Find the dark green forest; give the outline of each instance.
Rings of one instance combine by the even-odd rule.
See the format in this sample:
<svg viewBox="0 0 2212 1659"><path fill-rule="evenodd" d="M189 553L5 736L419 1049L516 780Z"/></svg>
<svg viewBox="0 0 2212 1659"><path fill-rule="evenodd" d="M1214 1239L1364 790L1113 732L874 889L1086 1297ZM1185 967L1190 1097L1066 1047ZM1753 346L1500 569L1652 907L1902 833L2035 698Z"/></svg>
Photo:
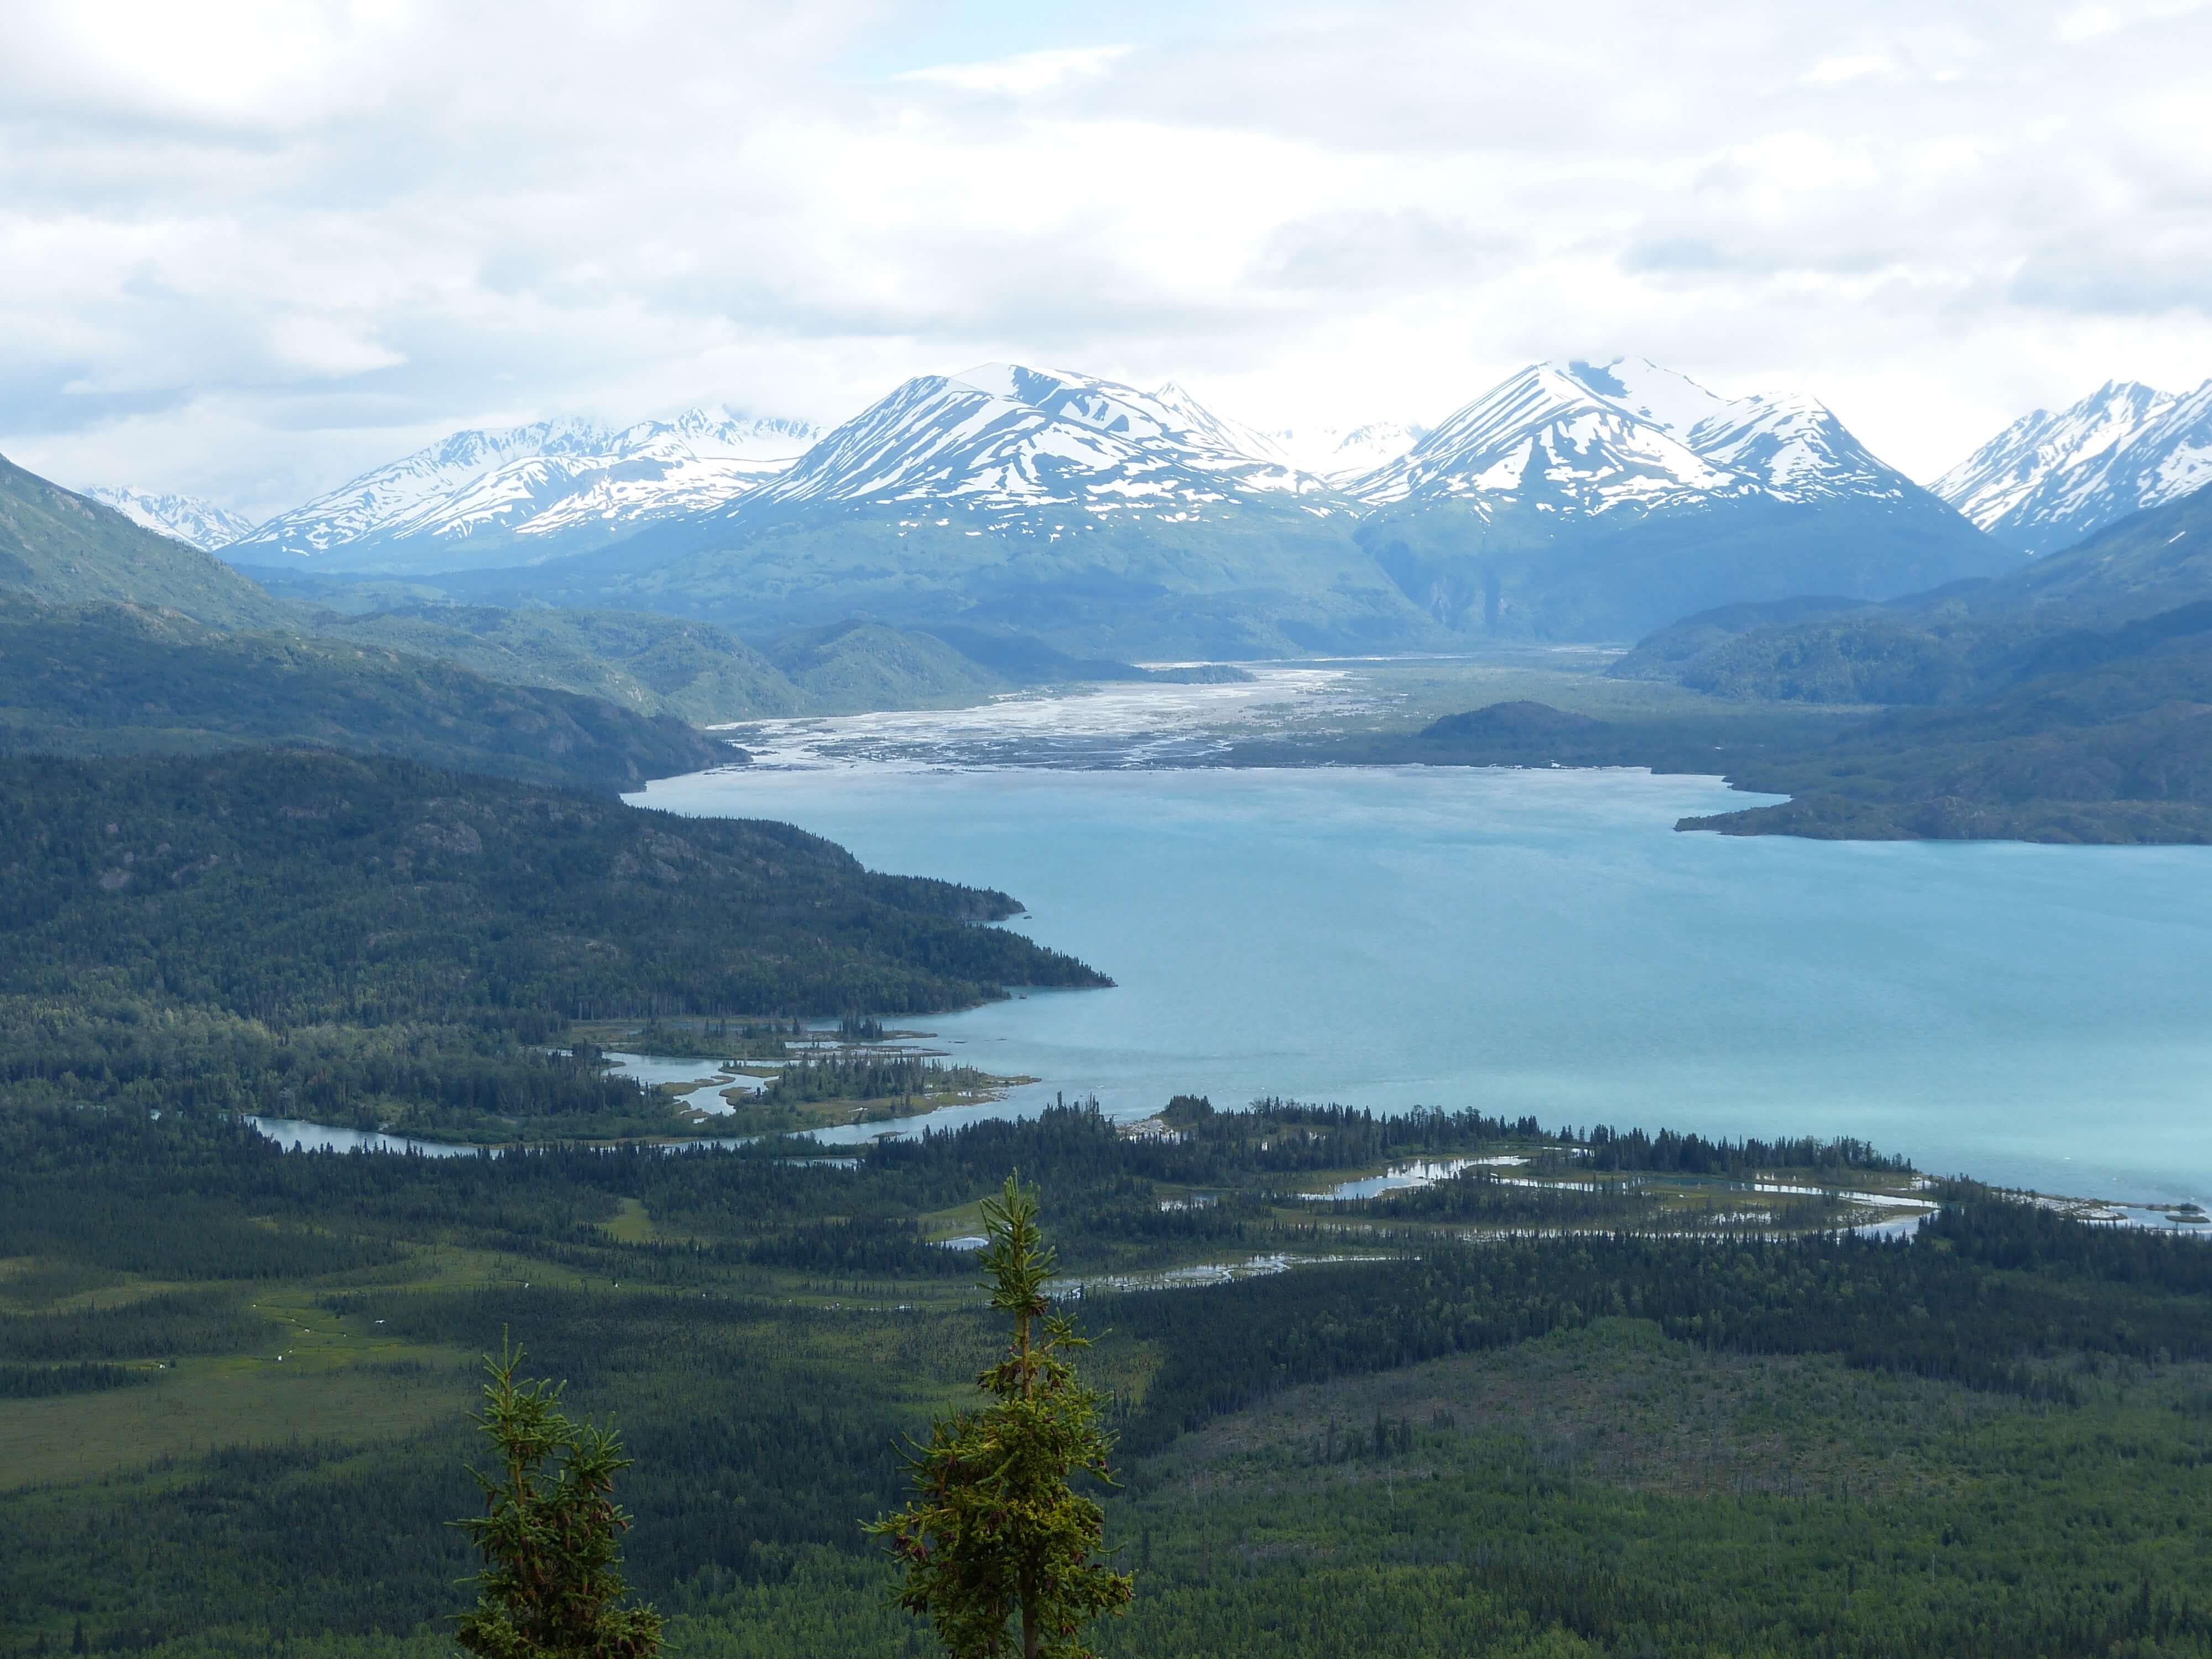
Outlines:
<svg viewBox="0 0 2212 1659"><path fill-rule="evenodd" d="M1725 754L1717 763L1741 787L1794 797L1787 804L1685 821L1681 828L1856 839L2006 839L2099 842L2204 842L2212 834L2212 491L2202 491L2128 519L1999 580L1962 583L1877 605L1817 599L1731 607L1689 617L1647 638L1611 670L1617 677L1666 679L1717 698L1881 709L1806 726L1797 742ZM1581 734L1583 742L1683 770L1675 733L1623 728Z"/></svg>
<svg viewBox="0 0 2212 1659"><path fill-rule="evenodd" d="M309 744L354 752L401 757L441 768L608 793L641 788L647 780L726 764L741 757L727 745L666 714L641 713L576 692L501 683L455 663L365 643L313 638L296 632L220 630L170 612L115 605L56 607L0 593L0 753L95 756L210 752L274 743Z"/></svg>
<svg viewBox="0 0 2212 1659"><path fill-rule="evenodd" d="M1860 1240L1820 1224L1732 1238L1687 1236L1658 1195L1790 1168L1793 1183L1895 1184L1908 1174L1863 1146L1564 1133L1465 1113L1400 1120L1279 1102L1232 1112L1188 1101L1171 1114L1182 1138L1131 1136L1082 1107L825 1157L803 1142L683 1152L580 1147L450 1158L283 1152L223 1115L14 1105L0 1120L0 1653L92 1652L433 1654L470 1565L450 1519L474 1511L468 1418L479 1356L511 1335L580 1411L616 1414L635 1466L623 1476L628 1571L684 1654L925 1653L923 1633L889 1606L891 1567L858 1526L899 1501L898 1441L958 1397L996 1339L964 1250L944 1247L1014 1166L1042 1193L1120 1449L1105 1515L1111 1559L1138 1575L1132 1613L1097 1632L1104 1653L1641 1655L2212 1653L2202 1492L2212 1447L2212 1260L2199 1240L2093 1226L1961 1182L1934 1187L1944 1206L1911 1240ZM1512 1155L1566 1192L1608 1180L1652 1201L1529 1229L1484 1165L1415 1192L1316 1206L1298 1195L1393 1158ZM1149 1287L1146 1272L1278 1255L1287 1269L1194 1288ZM1465 1183L1469 1197L1425 1214L1408 1200Z"/></svg>
<svg viewBox="0 0 2212 1659"><path fill-rule="evenodd" d="M786 825L644 813L612 799L437 772L405 762L283 749L132 762L0 761L0 1084L9 1098L190 1110L236 1110L476 1139L693 1133L664 1098L559 1051L574 1020L690 1015L822 1015L955 1008L998 995L1006 984L1103 985L1091 969L987 923L1019 908L1006 894L868 872L837 847Z"/></svg>

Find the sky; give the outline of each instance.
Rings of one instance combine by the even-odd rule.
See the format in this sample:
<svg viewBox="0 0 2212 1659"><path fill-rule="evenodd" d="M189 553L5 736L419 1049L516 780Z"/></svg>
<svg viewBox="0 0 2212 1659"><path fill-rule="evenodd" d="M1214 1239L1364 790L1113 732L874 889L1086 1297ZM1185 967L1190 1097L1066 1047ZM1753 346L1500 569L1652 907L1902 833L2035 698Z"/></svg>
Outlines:
<svg viewBox="0 0 2212 1659"><path fill-rule="evenodd" d="M499 3L0 3L0 453L77 489L110 483L186 492L260 518L457 428L579 414L620 423L702 404L836 422L912 375L1011 359L1149 385L1173 377L1218 411L1266 428L1436 422L1529 361L1644 355L1729 394L1786 388L1819 396L1884 459L1924 479L2031 408L2066 404L2114 377L2185 390L2212 375L2212 6L2199 1L1527 5L804 1Z"/></svg>

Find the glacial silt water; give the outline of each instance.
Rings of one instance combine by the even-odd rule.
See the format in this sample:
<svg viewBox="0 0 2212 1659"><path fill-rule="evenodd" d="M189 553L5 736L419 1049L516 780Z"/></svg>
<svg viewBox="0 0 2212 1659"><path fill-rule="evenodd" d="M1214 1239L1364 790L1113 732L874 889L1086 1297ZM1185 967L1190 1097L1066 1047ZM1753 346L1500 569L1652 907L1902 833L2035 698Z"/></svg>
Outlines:
<svg viewBox="0 0 2212 1659"><path fill-rule="evenodd" d="M1005 888L1030 908L1015 927L1114 975L1114 991L1044 993L924 1022L961 1060L1045 1079L1007 1104L1025 1110L1060 1091L1139 1115L1187 1091L1229 1104L1269 1093L1395 1110L1421 1104L1536 1116L1547 1124L1668 1125L1711 1134L1848 1133L1911 1155L1920 1166L2084 1195L2183 1200L2212 1195L2212 848L1836 843L1674 833L1677 817L1750 804L1713 780L1601 772L1465 769L935 770L866 765L810 769L733 769L654 783L636 803L685 812L781 818L843 843L872 867Z"/></svg>

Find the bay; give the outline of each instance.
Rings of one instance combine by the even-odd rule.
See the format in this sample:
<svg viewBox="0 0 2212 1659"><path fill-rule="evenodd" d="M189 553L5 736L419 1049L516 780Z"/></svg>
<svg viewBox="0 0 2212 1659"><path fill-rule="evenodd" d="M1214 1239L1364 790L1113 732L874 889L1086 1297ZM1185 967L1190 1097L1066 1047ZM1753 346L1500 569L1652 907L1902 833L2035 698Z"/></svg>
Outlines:
<svg viewBox="0 0 2212 1659"><path fill-rule="evenodd" d="M1827 842L1675 834L1675 818L1755 802L1712 780L1622 772L1457 769L1107 769L925 766L890 762L727 769L652 784L634 802L678 811L784 819L846 845L872 867L1006 889L1030 908L1013 926L1114 975L1115 990L1042 993L923 1022L957 1060L1044 1079L999 1104L935 1115L939 1126L1092 1094L1115 1116L1145 1116L1182 1091L1231 1104L1272 1094L1397 1111L1419 1104L1538 1118L1547 1125L1668 1126L1711 1135L1857 1135L1923 1168L2083 1196L2204 1201L2212 1194L2211 849Z"/></svg>

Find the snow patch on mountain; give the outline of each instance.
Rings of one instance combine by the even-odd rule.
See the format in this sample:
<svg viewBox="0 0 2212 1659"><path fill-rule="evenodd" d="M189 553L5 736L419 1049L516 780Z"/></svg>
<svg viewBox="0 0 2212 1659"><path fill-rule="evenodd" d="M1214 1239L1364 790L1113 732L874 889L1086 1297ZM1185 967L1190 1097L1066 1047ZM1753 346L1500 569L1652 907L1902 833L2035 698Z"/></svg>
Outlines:
<svg viewBox="0 0 2212 1659"><path fill-rule="evenodd" d="M728 508L732 517L782 514L818 505L955 503L985 515L984 524L1062 516L1049 528L1060 532L1081 521L1063 515L1135 515L1178 521L1234 511L1239 504L1303 497L1323 513L1339 506L1322 481L1297 468L1261 433L1216 415L1172 382L1150 392L1092 376L994 362L954 375L911 379L823 438L787 471Z"/></svg>
<svg viewBox="0 0 2212 1659"><path fill-rule="evenodd" d="M145 491L128 487L96 487L83 492L88 497L117 511L140 526L209 552L228 545L253 532L253 521L198 496Z"/></svg>
<svg viewBox="0 0 2212 1659"><path fill-rule="evenodd" d="M1584 389L1627 412L1680 438L1726 408L1729 401L1678 372L1666 369L1647 359L1623 357L1601 365L1576 360L1565 365L1565 373Z"/></svg>
<svg viewBox="0 0 2212 1659"><path fill-rule="evenodd" d="M1877 459L1823 404L1803 395L1747 398L1727 404L1692 426L1686 438L1692 447L1715 465L1759 480L1768 493L1782 500L1797 501L1842 496L1903 498L1916 489L1905 477Z"/></svg>
<svg viewBox="0 0 2212 1659"><path fill-rule="evenodd" d="M233 559L283 555L313 556L377 536L422 506L464 489L486 473L512 460L535 456L588 454L608 441L607 431L593 422L568 418L499 430L465 430L370 471L266 522L229 550Z"/></svg>
<svg viewBox="0 0 2212 1659"><path fill-rule="evenodd" d="M1805 395L1756 395L1731 400L1646 359L1620 359L1601 365L1579 361L1532 365L1495 386L1395 459L1346 482L1346 489L1370 506L1457 499L1486 517L1510 506L1568 515L1656 512L1750 495L1798 503L1844 497L1903 499L1918 488L1871 454L1825 405Z"/></svg>
<svg viewBox="0 0 2212 1659"><path fill-rule="evenodd" d="M230 556L320 555L343 565L422 569L457 568L473 562L526 563L595 545L654 520L712 509L783 471L821 434L811 422L740 416L725 410L694 409L668 422L647 421L614 431L586 420L546 422L504 430L462 432L354 480L278 518L238 544Z"/></svg>
<svg viewBox="0 0 2212 1659"><path fill-rule="evenodd" d="M1644 510L1749 490L1758 486L1711 464L1665 428L1627 410L1589 387L1571 365L1538 364L1506 379L1445 421L1402 456L1352 482L1352 491L1369 505L1454 499L1471 504L1484 514L1509 503L1595 515L1627 507Z"/></svg>
<svg viewBox="0 0 2212 1659"><path fill-rule="evenodd" d="M2114 521L2212 484L2212 380L2181 396L2134 382L2112 380L2062 411L2038 410L2012 423L1931 485L1931 489L1997 538L2036 554L2069 545Z"/></svg>
<svg viewBox="0 0 2212 1659"><path fill-rule="evenodd" d="M1428 427L1382 420L1350 427L1330 425L1277 428L1259 434L1297 468L1322 477L1334 480L1349 479L1373 471L1403 455L1428 434Z"/></svg>

